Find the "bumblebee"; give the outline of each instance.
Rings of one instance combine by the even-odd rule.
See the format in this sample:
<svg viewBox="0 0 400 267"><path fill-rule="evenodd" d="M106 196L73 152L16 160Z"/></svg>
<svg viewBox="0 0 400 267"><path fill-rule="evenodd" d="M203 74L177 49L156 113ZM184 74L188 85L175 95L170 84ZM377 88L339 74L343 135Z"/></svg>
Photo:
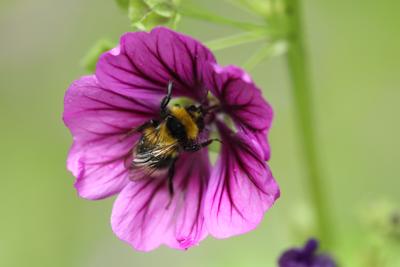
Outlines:
<svg viewBox="0 0 400 267"><path fill-rule="evenodd" d="M172 95L173 83L169 82L167 90L167 94L162 100L160 104L160 119L154 119L147 122L136 129L137 132L141 133L141 137L133 150L133 157L130 166L132 172L131 179L134 180L146 177L167 177L168 183L168 189L171 196L174 194L173 179L175 168L175 164L181 152L185 151L190 152L195 152L209 145L217 139L210 139L204 142L198 143L199 134L204 130L204 117L207 112L200 106L192 105L184 106L176 105L168 107Z"/></svg>

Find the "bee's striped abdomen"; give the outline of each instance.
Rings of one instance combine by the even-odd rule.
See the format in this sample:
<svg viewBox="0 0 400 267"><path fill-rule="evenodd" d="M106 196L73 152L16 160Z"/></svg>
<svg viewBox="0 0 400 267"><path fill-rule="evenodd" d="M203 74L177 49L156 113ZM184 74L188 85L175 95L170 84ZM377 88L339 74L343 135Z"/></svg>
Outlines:
<svg viewBox="0 0 400 267"><path fill-rule="evenodd" d="M156 127L149 127L143 130L143 134L137 145L134 153L133 162L133 167L137 167L155 169L162 169L168 167L173 159L177 156L178 142L170 134L165 123L163 123Z"/></svg>

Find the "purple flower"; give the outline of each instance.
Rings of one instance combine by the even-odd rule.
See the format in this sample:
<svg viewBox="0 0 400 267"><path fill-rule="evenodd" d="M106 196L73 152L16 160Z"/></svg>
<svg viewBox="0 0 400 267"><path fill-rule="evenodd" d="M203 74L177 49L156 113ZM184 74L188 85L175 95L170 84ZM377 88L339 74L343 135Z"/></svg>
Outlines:
<svg viewBox="0 0 400 267"><path fill-rule="evenodd" d="M120 45L101 56L94 75L82 77L73 83L66 92L63 119L73 136L74 142L68 155L67 166L76 178L75 186L80 196L87 199L96 200L118 194L113 208L111 220L112 228L118 237L132 245L136 250L149 251L162 244L179 249L186 249L197 244L209 234L218 238L224 238L250 231L258 225L267 211L279 196L279 189L265 160L269 159L269 146L266 138L272 121L272 109L262 96L260 91L245 72L234 66L222 67L218 66L212 53L198 41L160 26L149 33L143 32L126 33L121 38ZM173 97L186 97L210 110L205 121L206 125L203 135L207 136L212 129L218 131L222 142L220 155L214 167L210 165L207 147L195 152L180 152L173 177L174 195L169 192L166 177L130 180L132 170L126 166L132 159L132 152L141 135L133 130L151 120L160 118L160 102L166 94L168 83L173 81ZM227 126L224 122L227 116L232 118L235 128ZM212 95L211 99L206 97L210 91Z"/></svg>
<svg viewBox="0 0 400 267"><path fill-rule="evenodd" d="M318 242L314 239L309 239L303 248L293 248L288 250L283 253L279 260L279 267L334 267L337 265L330 256L325 254L317 254Z"/></svg>

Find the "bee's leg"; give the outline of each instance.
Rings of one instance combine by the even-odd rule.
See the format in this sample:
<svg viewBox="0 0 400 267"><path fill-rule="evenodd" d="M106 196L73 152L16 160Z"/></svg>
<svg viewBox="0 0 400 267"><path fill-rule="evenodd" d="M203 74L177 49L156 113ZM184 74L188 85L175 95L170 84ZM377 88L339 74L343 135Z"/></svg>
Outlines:
<svg viewBox="0 0 400 267"><path fill-rule="evenodd" d="M167 94L162 100L160 106L161 104L161 116L164 117L167 113L167 107L171 99L172 94L173 82L171 81L169 81L168 85Z"/></svg>
<svg viewBox="0 0 400 267"><path fill-rule="evenodd" d="M171 199L174 195L173 176L174 178L175 168L175 163L177 159L176 157L175 159L173 159L169 167L168 172L168 188Z"/></svg>
<svg viewBox="0 0 400 267"><path fill-rule="evenodd" d="M196 143L182 146L184 147L182 148L186 151L194 152L200 150L202 148L206 147L212 143L213 141L217 141L222 143L223 142L219 139L210 139L202 143Z"/></svg>

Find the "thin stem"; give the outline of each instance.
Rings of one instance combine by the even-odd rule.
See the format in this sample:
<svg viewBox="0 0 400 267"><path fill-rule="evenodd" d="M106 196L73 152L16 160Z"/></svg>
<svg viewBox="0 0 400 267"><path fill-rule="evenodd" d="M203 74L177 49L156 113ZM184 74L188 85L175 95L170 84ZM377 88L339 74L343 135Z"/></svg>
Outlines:
<svg viewBox="0 0 400 267"><path fill-rule="evenodd" d="M233 19L221 16L213 13L207 10L202 9L198 7L192 6L184 7L182 6L179 10L180 13L185 16L200 20L206 21L212 23L225 25L233 27L244 30L250 30L263 29L264 25L247 22L237 21Z"/></svg>
<svg viewBox="0 0 400 267"><path fill-rule="evenodd" d="M304 39L304 32L302 26L300 5L298 0L288 0L288 15L290 31L289 38L290 46L287 55L287 61L290 74L294 99L295 112L297 119L299 129L302 148L304 155L304 160L306 171L306 181L315 215L316 223L316 234L322 241L322 245L330 247L331 239L330 233L332 230L330 223L329 210L323 189L323 185L317 150L315 140L315 127L313 115L312 98L312 91L310 79L308 60L305 47Z"/></svg>
<svg viewBox="0 0 400 267"><path fill-rule="evenodd" d="M263 61L268 58L274 57L285 53L287 49L287 43L284 41L274 41L276 42L266 44L266 45L262 47L258 50L243 64L243 68L249 71Z"/></svg>
<svg viewBox="0 0 400 267"><path fill-rule="evenodd" d="M246 33L242 33L222 38L210 41L209 41L205 43L207 47L214 51L223 49L243 44L258 41L266 38L265 34L261 34L264 32L244 32Z"/></svg>
<svg viewBox="0 0 400 267"><path fill-rule="evenodd" d="M255 13L263 17L265 17L267 14L266 10L270 4L267 0L266 4L259 1L255 1L237 0L224 0L227 2L240 9L249 13L253 15Z"/></svg>

